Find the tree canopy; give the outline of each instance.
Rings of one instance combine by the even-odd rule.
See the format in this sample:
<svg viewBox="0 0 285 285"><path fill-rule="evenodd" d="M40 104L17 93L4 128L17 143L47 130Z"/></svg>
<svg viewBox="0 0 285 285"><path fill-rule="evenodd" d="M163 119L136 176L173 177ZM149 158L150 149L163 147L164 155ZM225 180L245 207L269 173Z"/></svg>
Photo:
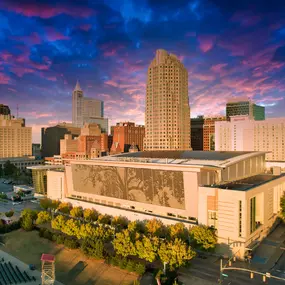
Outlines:
<svg viewBox="0 0 285 285"><path fill-rule="evenodd" d="M285 222L285 192L284 194L281 198L280 202L281 212L281 216Z"/></svg>
<svg viewBox="0 0 285 285"><path fill-rule="evenodd" d="M193 243L197 246L204 250L210 250L215 248L217 242L217 238L214 230L204 225L198 225L200 226L195 226L190 229L190 237Z"/></svg>

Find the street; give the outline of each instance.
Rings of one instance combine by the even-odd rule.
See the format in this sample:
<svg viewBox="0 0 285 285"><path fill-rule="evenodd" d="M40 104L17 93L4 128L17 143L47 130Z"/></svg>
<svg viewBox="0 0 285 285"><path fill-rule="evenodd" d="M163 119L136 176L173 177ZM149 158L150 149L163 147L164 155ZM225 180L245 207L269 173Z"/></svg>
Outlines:
<svg viewBox="0 0 285 285"><path fill-rule="evenodd" d="M181 279L185 285L191 284L189 281L187 282L188 277L191 275L205 280L205 285L206 285L208 281L218 284L218 280L220 277L220 263L218 259L214 257L209 257L205 259L194 258L189 268L184 268L179 270L179 274L182 278ZM250 273L236 270L226 270L223 272L229 276L224 278L222 284L229 285L238 285L249 284L255 285L259 284L280 285L284 285L285 281L281 281L271 278L267 278L266 282L262 281L262 275L254 275L254 279L250 279ZM282 257L278 262L275 269L270 272L272 275L280 277L285 278L284 270L285 266L285 253ZM232 263L232 267L234 267L236 263ZM280 270L279 272L276 270Z"/></svg>

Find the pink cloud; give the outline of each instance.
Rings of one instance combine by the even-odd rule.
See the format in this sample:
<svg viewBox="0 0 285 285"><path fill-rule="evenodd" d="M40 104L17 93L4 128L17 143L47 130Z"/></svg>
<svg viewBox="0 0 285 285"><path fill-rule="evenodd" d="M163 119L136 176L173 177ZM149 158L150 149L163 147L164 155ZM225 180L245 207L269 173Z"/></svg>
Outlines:
<svg viewBox="0 0 285 285"><path fill-rule="evenodd" d="M12 88L8 88L8 90L13 92L17 93L18 91Z"/></svg>
<svg viewBox="0 0 285 285"><path fill-rule="evenodd" d="M222 73L223 68L227 66L229 64L225 63L221 63L219 64L213 65L211 68L212 71L216 73L220 73L218 74Z"/></svg>
<svg viewBox="0 0 285 285"><path fill-rule="evenodd" d="M40 44L42 41L38 33L34 32L29 35L27 36L11 36L10 38L14 40L22 42L29 43L33 45Z"/></svg>
<svg viewBox="0 0 285 285"><path fill-rule="evenodd" d="M19 66L15 66L10 69L13 73L14 73L19 77L23 77L24 74L30 73L34 73L35 71L33 69L21 67Z"/></svg>
<svg viewBox="0 0 285 285"><path fill-rule="evenodd" d="M8 84L10 80L10 77L1 72L0 73L0 84Z"/></svg>
<svg viewBox="0 0 285 285"><path fill-rule="evenodd" d="M92 15L95 11L89 8L83 7L75 7L71 5L69 6L62 6L58 5L54 7L44 4L40 4L40 3L36 5L23 3L8 3L7 7L5 7L7 10L22 14L28 17L38 17L47 19L61 14L65 14L70 15L74 17L88 17Z"/></svg>
<svg viewBox="0 0 285 285"><path fill-rule="evenodd" d="M48 27L50 28L46 28L46 37L48 40L49 41L66 40L70 39L68 38L70 37L66 36L52 28Z"/></svg>
<svg viewBox="0 0 285 285"><path fill-rule="evenodd" d="M212 49L214 45L214 40L215 42L216 37L212 35L202 35L198 37L199 47L201 50L202 51L205 53Z"/></svg>

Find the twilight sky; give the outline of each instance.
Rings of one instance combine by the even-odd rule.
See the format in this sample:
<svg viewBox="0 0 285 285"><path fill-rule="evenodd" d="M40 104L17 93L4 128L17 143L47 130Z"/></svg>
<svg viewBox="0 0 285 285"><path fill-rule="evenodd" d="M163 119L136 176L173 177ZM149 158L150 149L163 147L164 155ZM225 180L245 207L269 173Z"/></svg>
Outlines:
<svg viewBox="0 0 285 285"><path fill-rule="evenodd" d="M267 117L285 116L284 92L285 88L285 3L281 0L131 0L60 0L18 0L0 0L0 103L8 104L15 115L17 103L19 107L19 116L26 118L27 125L33 126L33 142L40 142L40 127L55 125L59 121L71 122L71 94L78 78L86 96L100 99L105 102L105 113L111 124L123 120L130 120L142 124L144 119L145 85L147 68L157 49L162 48L177 55L188 69L189 75L189 97L191 108L191 117L201 114L211 115L224 113L226 100L232 96L246 96L265 106Z"/></svg>

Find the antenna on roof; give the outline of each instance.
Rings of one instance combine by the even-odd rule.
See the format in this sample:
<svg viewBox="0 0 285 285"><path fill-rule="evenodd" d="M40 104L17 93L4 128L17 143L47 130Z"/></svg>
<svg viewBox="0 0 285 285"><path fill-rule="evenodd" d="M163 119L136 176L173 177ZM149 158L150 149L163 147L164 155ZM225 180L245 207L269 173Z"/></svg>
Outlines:
<svg viewBox="0 0 285 285"><path fill-rule="evenodd" d="M16 118L18 119L19 108L17 103L17 107Z"/></svg>

